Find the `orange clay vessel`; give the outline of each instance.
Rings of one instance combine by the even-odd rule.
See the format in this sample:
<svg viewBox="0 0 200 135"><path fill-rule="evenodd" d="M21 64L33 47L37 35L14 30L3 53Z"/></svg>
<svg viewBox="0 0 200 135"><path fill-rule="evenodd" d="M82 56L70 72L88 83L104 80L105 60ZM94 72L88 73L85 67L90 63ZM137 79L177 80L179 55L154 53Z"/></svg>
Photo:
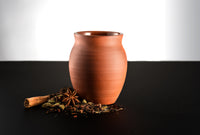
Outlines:
<svg viewBox="0 0 200 135"><path fill-rule="evenodd" d="M118 32L102 31L82 31L74 33L75 37L75 43L71 51L69 62L69 66L70 78L74 89L76 89L80 96L86 99L95 103L108 104L113 104L117 99L123 87L125 81L127 69L127 59L125 51L122 45L122 40L123 34Z"/></svg>

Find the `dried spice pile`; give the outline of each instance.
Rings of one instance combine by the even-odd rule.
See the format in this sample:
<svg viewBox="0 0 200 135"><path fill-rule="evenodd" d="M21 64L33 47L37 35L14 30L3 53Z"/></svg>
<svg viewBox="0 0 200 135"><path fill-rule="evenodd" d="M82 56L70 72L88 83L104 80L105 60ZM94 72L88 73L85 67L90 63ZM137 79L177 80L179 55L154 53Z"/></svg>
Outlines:
<svg viewBox="0 0 200 135"><path fill-rule="evenodd" d="M77 91L71 88L62 88L60 91L54 94L48 95L49 96L47 100L44 102L42 102L42 107L46 109L47 109L46 113L55 112L63 112L67 114L71 115L75 118L80 115L95 114L102 114L106 113L115 112L123 110L123 108L116 105L107 105L95 104L92 102L88 102L84 99L82 99L77 95ZM25 99L25 100L24 104L26 108L29 108L28 103L31 104L27 101L31 101L32 100ZM36 98L38 97L34 97L32 98ZM31 99L30 97L29 99Z"/></svg>
<svg viewBox="0 0 200 135"><path fill-rule="evenodd" d="M51 95L50 99L45 103L42 104L42 107L47 109L47 113L52 112L60 112L62 111L67 113L73 115L73 117L77 117L77 115L82 114L89 114L87 113L93 114L97 114L113 112L119 111L124 109L115 105L107 105L95 104L91 102L87 102L84 98L81 102L81 100L77 95L77 91L72 89L73 88L62 88L58 93Z"/></svg>

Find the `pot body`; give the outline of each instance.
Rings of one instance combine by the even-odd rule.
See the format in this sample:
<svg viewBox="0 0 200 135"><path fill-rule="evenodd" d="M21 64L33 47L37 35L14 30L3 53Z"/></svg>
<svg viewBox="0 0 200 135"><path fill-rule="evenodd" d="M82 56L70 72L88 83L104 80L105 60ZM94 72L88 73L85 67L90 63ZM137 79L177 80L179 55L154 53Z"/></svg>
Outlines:
<svg viewBox="0 0 200 135"><path fill-rule="evenodd" d="M122 34L114 32L90 31L79 32L75 33L75 43L71 51L69 62L69 66L70 78L74 89L76 89L80 96L86 99L95 103L108 104L113 104L117 99L123 87L125 81L127 69L127 57L124 49L122 45Z"/></svg>

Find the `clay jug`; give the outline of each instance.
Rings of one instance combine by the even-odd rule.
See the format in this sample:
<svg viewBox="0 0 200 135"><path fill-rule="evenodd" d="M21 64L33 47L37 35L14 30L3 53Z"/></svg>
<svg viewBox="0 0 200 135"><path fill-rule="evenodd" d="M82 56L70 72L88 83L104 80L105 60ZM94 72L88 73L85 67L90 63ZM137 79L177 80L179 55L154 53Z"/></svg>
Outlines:
<svg viewBox="0 0 200 135"><path fill-rule="evenodd" d="M91 102L105 104L113 104L117 99L123 87L125 81L127 69L127 57L124 49L122 45L122 40L123 34L118 32L102 31L82 31L74 33L75 39L75 43L71 51L69 62L69 69L70 77L72 84L73 88L76 89L80 96Z"/></svg>

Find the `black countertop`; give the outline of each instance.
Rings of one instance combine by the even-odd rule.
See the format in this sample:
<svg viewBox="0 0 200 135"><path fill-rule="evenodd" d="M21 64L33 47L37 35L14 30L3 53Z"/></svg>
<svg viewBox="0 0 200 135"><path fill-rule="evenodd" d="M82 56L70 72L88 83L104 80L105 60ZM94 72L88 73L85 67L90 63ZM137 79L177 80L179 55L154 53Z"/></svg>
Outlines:
<svg viewBox="0 0 200 135"><path fill-rule="evenodd" d="M0 116L0 135L38 135L42 134L49 135L65 134L69 135L74 134L81 135L85 134L102 135L109 134L113 135L118 134L145 135L149 134L170 135L177 135L182 134L193 135L200 134L200 62L129 62L126 81L117 103L127 107L124 111L121 112L85 118L79 117L75 119L66 117L65 115L59 114L45 114L45 111L37 107L30 109L24 109L23 104L24 98L34 96L43 95L56 92L63 87L71 87L68 70L68 62L0 62L0 99L1 103Z"/></svg>

